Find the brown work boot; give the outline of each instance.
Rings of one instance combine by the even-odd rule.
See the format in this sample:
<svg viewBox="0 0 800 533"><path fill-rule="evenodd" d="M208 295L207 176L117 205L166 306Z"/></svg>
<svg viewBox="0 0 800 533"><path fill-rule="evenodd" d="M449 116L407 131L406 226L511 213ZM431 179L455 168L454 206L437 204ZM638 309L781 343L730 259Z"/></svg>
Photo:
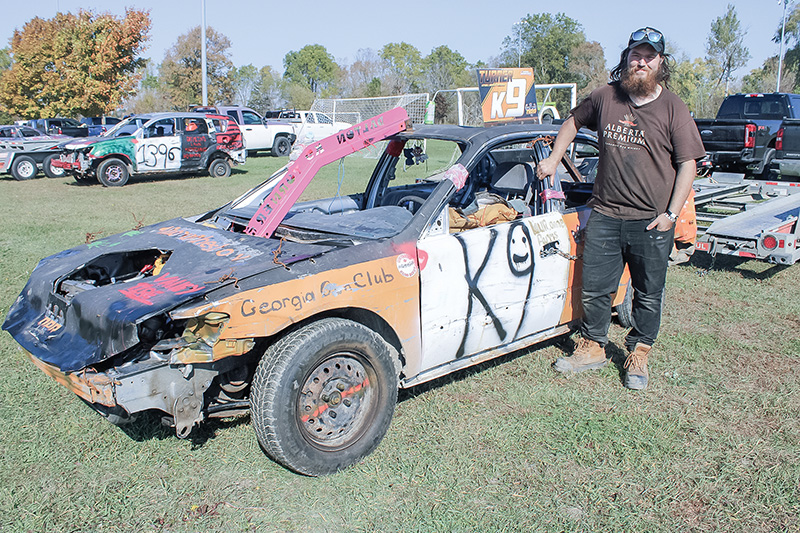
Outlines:
<svg viewBox="0 0 800 533"><path fill-rule="evenodd" d="M652 347L642 343L636 343L635 347L629 354L623 366L627 370L624 380L624 387L635 390L642 390L647 387L649 375L647 367L648 355Z"/></svg>
<svg viewBox="0 0 800 533"><path fill-rule="evenodd" d="M599 369L607 364L607 360L604 348L597 342L589 339L581 338L571 356L564 357L560 357L554 362L553 367L556 371L563 373L568 372L580 372L588 370Z"/></svg>

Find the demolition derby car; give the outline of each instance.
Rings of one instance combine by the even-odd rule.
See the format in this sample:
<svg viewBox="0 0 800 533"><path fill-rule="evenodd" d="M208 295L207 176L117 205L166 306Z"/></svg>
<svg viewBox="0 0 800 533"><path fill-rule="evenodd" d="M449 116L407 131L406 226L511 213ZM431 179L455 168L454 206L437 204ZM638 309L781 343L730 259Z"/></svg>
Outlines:
<svg viewBox="0 0 800 533"><path fill-rule="evenodd" d="M2 326L28 351L34 364L116 423L147 410L159 411L183 438L205 419L249 411L258 440L267 455L290 469L308 475L325 475L354 464L375 449L390 425L399 388L407 388L567 332L580 316L580 241L591 188L567 156L554 184L534 179L534 164L548 154L553 126L512 125L483 128L426 125L412 130L401 107L296 150L299 156L260 185L219 209L194 217L176 219L82 245L41 260ZM331 198L296 202L310 181L332 184ZM374 149L381 139L389 140L376 163L354 152ZM621 282L615 302L621 302L626 288Z"/></svg>
<svg viewBox="0 0 800 533"><path fill-rule="evenodd" d="M124 186L131 175L175 173L192 173L207 172L214 177L226 177L230 175L232 165L244 163L246 158L242 134L237 124L227 116L191 113L156 113L131 116L117 124L101 136L73 141L62 145L62 156L51 165L72 174L78 182L89 182L97 180L104 186Z"/></svg>

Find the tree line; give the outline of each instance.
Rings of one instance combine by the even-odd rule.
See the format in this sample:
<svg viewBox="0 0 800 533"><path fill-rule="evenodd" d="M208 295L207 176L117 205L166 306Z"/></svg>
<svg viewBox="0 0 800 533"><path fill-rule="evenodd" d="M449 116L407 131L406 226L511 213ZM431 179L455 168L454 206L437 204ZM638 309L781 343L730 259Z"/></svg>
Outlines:
<svg viewBox="0 0 800 533"><path fill-rule="evenodd" d="M339 65L323 45L311 44L285 54L281 72L270 66L234 65L230 55L231 40L211 27L206 29L208 100L212 103L232 103L250 106L262 112L283 108L307 109L317 97L371 97L443 90L476 85L476 67L532 67L537 83L577 83L579 98L609 80L602 48L598 42L587 40L582 24L562 13L529 14L514 25L497 54L487 62L469 63L459 52L441 44L426 55L407 42L388 43L379 50L360 49L350 65ZM88 116L180 110L201 102L200 26L178 37L159 64L143 57L152 24L147 11L128 8L122 17L80 10L77 14L59 13L51 19L34 18L14 32L8 48L0 50L0 122L54 116ZM707 38L705 57L691 59L669 40L667 50L673 57L670 86L699 118L713 116L725 94L732 92L773 92L777 82L778 56L765 59L763 65L738 79L734 74L751 59L735 7L729 4L724 13L712 21ZM796 6L787 19L785 38L787 47L780 90L791 93L800 83L800 6ZM564 116L568 110L567 98L559 95L555 102ZM780 42L779 22L774 41Z"/></svg>

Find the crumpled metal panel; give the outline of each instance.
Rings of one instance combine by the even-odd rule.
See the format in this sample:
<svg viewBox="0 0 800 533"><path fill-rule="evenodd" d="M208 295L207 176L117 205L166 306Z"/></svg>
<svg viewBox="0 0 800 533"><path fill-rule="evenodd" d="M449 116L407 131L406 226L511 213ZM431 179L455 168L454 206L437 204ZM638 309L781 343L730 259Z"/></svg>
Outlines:
<svg viewBox="0 0 800 533"><path fill-rule="evenodd" d="M138 344L137 324L215 289L257 274L262 274L295 262L320 254L332 248L326 245L293 243L232 233L180 219L173 220L120 234L64 251L44 259L37 265L24 289L11 308L2 327L11 334L20 345L41 360L66 372L72 372L102 361ZM53 293L61 281L101 256L156 249L171 254L160 273L134 281L111 283L78 293L70 300ZM273 261L278 252L278 262Z"/></svg>

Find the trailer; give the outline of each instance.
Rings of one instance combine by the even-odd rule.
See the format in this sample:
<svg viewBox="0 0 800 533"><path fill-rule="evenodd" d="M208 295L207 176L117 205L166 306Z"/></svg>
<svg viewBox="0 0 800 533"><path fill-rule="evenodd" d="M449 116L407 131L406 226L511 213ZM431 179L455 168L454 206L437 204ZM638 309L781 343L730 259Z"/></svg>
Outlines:
<svg viewBox="0 0 800 533"><path fill-rule="evenodd" d="M64 170L52 165L52 161L59 158L61 151L59 146L65 139L25 139L0 142L0 173L10 173L17 180L22 181L34 178L40 169L50 178L64 177Z"/></svg>
<svg viewBox="0 0 800 533"><path fill-rule="evenodd" d="M800 225L798 221L800 214L800 182L773 181L745 178L745 174L735 173L715 172L710 177L696 180L694 184L698 237L695 248L715 256L719 254L758 259L777 264L792 265L800 258Z"/></svg>

